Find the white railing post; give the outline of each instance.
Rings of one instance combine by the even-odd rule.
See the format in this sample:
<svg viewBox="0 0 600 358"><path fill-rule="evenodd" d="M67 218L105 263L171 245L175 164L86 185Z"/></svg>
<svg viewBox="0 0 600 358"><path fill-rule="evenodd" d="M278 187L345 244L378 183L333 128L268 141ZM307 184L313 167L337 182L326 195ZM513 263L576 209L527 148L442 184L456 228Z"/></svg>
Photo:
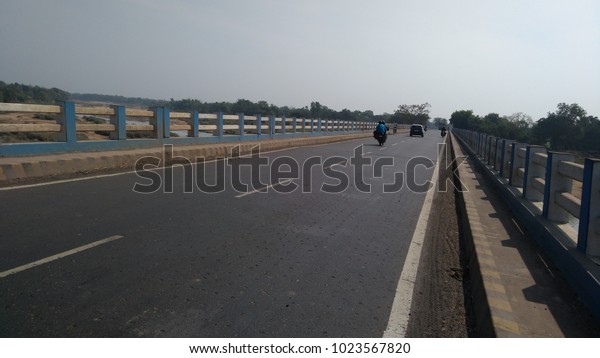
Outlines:
<svg viewBox="0 0 600 358"><path fill-rule="evenodd" d="M501 156L500 147L502 142L502 138L497 137L495 141L494 150L494 161L493 166L494 170L499 171L500 169L500 162Z"/></svg>
<svg viewBox="0 0 600 358"><path fill-rule="evenodd" d="M245 117L244 113L239 113L238 116L238 125L239 135L241 139L244 136L245 132Z"/></svg>
<svg viewBox="0 0 600 358"><path fill-rule="evenodd" d="M518 180L518 169L524 166L525 159L519 155L519 152L525 145L521 143L512 142L511 147L510 166L509 177L509 185L517 187L521 187L523 183L521 180Z"/></svg>
<svg viewBox="0 0 600 358"><path fill-rule="evenodd" d="M535 190L532 182L536 178L545 178L545 168L535 163L533 156L537 153L546 153L546 148L542 146L529 145L526 147L525 168L523 182L523 197L532 201L543 201L544 194Z"/></svg>
<svg viewBox="0 0 600 358"><path fill-rule="evenodd" d="M488 139L486 154L486 160L488 165L493 166L492 157L492 151L493 145L495 138L494 136L489 136Z"/></svg>
<svg viewBox="0 0 600 358"><path fill-rule="evenodd" d="M509 140L502 140L501 156L500 173L499 173L502 178L510 178L511 162L511 156L512 144L515 141Z"/></svg>
<svg viewBox="0 0 600 358"><path fill-rule="evenodd" d="M572 188L572 179L566 176L560 174L559 167L559 163L562 161L574 161L574 155L566 153L548 152L545 181L545 188L543 210L542 214L545 218L558 223L567 223L569 220L570 214L559 205L558 204L556 199L559 194L563 192L571 193Z"/></svg>
<svg viewBox="0 0 600 358"><path fill-rule="evenodd" d="M480 133L478 148L478 149L477 153L479 157L483 157L484 149L485 144L486 136L484 133Z"/></svg>
<svg viewBox="0 0 600 358"><path fill-rule="evenodd" d="M586 157L584 165L583 185L581 202L579 231L578 238L578 248L596 261L597 263L600 262L600 160L587 158Z"/></svg>

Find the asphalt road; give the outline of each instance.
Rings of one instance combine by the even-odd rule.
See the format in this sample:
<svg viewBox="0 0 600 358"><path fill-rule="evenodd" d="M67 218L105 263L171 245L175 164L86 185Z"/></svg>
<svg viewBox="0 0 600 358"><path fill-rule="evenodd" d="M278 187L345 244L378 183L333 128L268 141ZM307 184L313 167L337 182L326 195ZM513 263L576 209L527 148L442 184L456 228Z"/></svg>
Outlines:
<svg viewBox="0 0 600 358"><path fill-rule="evenodd" d="M424 139L401 134L391 136L382 148L372 138L261 154L264 165L246 158L174 169L171 191L168 172L158 170L140 175L129 174L0 191L0 337L381 337L388 323L398 281L425 196L422 186L431 178L438 151L439 131L428 131ZM210 194L199 189L195 181L205 182L207 187L223 181L224 190ZM363 153L362 160L380 164L358 166L356 151ZM240 187L252 182L256 185L245 191ZM139 189L156 192L145 194L133 191ZM59 258L54 255L66 252L70 255Z"/></svg>

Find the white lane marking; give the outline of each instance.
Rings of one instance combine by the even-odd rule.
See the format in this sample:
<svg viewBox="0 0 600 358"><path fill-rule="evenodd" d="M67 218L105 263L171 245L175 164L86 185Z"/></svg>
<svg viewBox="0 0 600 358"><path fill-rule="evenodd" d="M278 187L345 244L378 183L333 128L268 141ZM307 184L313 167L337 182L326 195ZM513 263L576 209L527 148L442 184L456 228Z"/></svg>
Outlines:
<svg viewBox="0 0 600 358"><path fill-rule="evenodd" d="M135 174L137 172L134 170L122 172L108 174L96 175L87 177L59 180L40 183L31 184L16 186L4 187L0 188L0 191L6 191L22 189L45 186L81 181L105 178L109 177L113 177L131 174ZM269 151L265 152L261 152L261 154L268 154L288 150L299 148L300 147L291 147L277 150ZM227 158L213 158L202 163L206 164L219 161L226 159ZM146 171L155 171L162 170L166 168L165 166L149 169L143 169ZM193 161L192 165L197 165L197 161ZM235 158L233 157L226 157L229 158Z"/></svg>
<svg viewBox="0 0 600 358"><path fill-rule="evenodd" d="M103 244L123 238L125 236L115 235L86 245L57 254L34 262L11 269L0 273L0 279L8 276L14 274L24 271L28 269L48 263L86 250L87 250Z"/></svg>
<svg viewBox="0 0 600 358"><path fill-rule="evenodd" d="M423 244L434 195L438 179L439 165L438 161L433 173L431 181L434 186L427 192L409 248L403 268L398 283L387 327L383 335L384 338L394 338L405 337L410 314L411 310L414 287Z"/></svg>
<svg viewBox="0 0 600 358"><path fill-rule="evenodd" d="M263 192L274 187L287 184L298 178L290 178L267 186L244 193L235 196L235 198L240 198L254 194L259 192ZM347 161L344 161L346 160L335 163L323 168L323 169L327 169L331 168L335 166L341 165Z"/></svg>
<svg viewBox="0 0 600 358"><path fill-rule="evenodd" d="M258 189L244 193L235 196L235 198L239 198L243 197L260 192L266 191L271 188L287 184L294 180L296 178L290 178L292 179L287 179Z"/></svg>
<svg viewBox="0 0 600 358"><path fill-rule="evenodd" d="M393 143L392 146L394 146L398 145L398 143Z"/></svg>
<svg viewBox="0 0 600 358"><path fill-rule="evenodd" d="M379 151L385 150L387 148L385 147L381 147L383 148L379 149Z"/></svg>
<svg viewBox="0 0 600 358"><path fill-rule="evenodd" d="M129 171L125 172L100 175L87 177L77 178L40 183L23 185L18 186L6 187L0 188L0 191L6 191L22 189L52 185L73 182L82 181L102 178L119 176L123 175L132 174L136 171Z"/></svg>

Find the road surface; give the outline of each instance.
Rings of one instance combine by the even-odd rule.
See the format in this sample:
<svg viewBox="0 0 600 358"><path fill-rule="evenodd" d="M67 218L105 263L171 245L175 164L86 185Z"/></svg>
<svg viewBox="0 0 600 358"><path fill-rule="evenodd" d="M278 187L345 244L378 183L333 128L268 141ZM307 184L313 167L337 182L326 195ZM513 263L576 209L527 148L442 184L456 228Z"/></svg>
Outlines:
<svg viewBox="0 0 600 358"><path fill-rule="evenodd" d="M382 148L371 138L260 154L261 162L247 158L174 168L171 188L170 171L158 170L0 191L0 337L381 337L388 326L400 277L426 195L425 189L434 171L441 136L430 130L424 138L393 134ZM158 160L148 159L147 170ZM223 191L215 184L223 182Z"/></svg>

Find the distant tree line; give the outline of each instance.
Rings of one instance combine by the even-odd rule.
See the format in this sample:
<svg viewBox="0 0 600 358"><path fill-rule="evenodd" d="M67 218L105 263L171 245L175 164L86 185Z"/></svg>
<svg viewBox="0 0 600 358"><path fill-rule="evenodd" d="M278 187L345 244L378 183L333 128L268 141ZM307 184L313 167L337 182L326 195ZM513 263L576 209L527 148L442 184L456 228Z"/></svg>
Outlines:
<svg viewBox="0 0 600 358"><path fill-rule="evenodd" d="M124 105L139 106L152 107L163 106L168 101L136 97L128 97L116 95L88 94L77 93L69 94L69 100L75 100L89 102L96 102L109 103L117 105Z"/></svg>
<svg viewBox="0 0 600 358"><path fill-rule="evenodd" d="M534 123L530 117L522 113L516 113L510 116L501 116L495 113L488 114L483 117L476 115L470 110L461 110L453 112L450 118L450 122L454 127L483 132L499 137L532 144L542 145L552 150L579 151L590 153L600 153L600 121L597 117L588 115L582 107L575 103L571 104L559 103L555 112L549 112L547 116Z"/></svg>
<svg viewBox="0 0 600 358"><path fill-rule="evenodd" d="M51 88L49 89L36 86L25 85L16 83L8 84L0 80L0 102L13 103L28 103L51 104L57 101L64 101L68 99L70 95L68 92L55 88Z"/></svg>
<svg viewBox="0 0 600 358"><path fill-rule="evenodd" d="M332 109L315 101L308 106L298 108L286 106L277 106L264 101L255 102L244 99L239 99L235 102L205 102L197 99L167 100L159 100L146 98L111 95L76 93L71 93L55 88L49 89L36 86L25 85L16 83L8 84L0 81L0 102L15 103L29 103L50 104L60 101L70 100L90 102L98 102L132 106L151 107L157 107L162 106L167 107L174 111L191 111L195 110L201 113L211 113L222 112L226 114L234 114L243 113L249 115L284 115L288 117L334 119L354 121L377 121L381 120L390 121L391 114L376 115L370 110L362 111L345 109L338 111Z"/></svg>
<svg viewBox="0 0 600 358"><path fill-rule="evenodd" d="M280 107L265 101L254 102L246 99L239 99L235 102L204 102L194 99L190 99L176 100L172 99L164 105L175 111L190 111L195 110L201 113L209 113L222 112L228 114L236 114L243 113L249 115L260 115L264 116L275 115L285 115L286 117L307 118L314 118L333 119L355 121L375 121L389 119L390 114L376 115L370 110L363 111L344 109L340 111L333 110L328 107L317 102L311 102L310 106L305 106L300 108L285 106Z"/></svg>

